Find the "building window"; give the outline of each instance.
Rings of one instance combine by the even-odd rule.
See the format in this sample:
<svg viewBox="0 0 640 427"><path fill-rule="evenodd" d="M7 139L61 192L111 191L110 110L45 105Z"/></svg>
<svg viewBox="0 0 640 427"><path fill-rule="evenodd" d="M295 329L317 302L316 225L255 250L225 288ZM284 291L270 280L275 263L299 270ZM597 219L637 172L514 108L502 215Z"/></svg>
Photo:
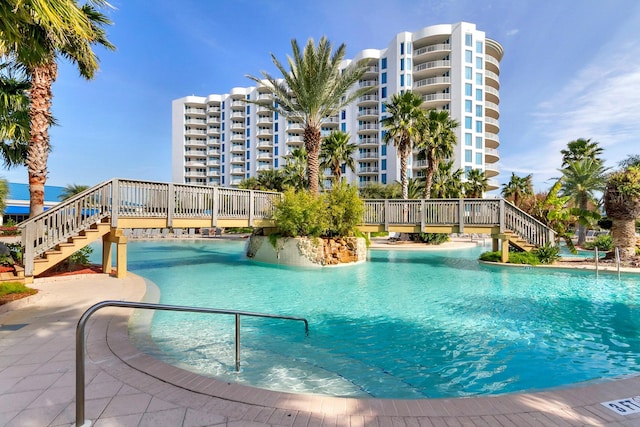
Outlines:
<svg viewBox="0 0 640 427"><path fill-rule="evenodd" d="M468 83L466 83L465 86L465 96L472 96L472 84Z"/></svg>
<svg viewBox="0 0 640 427"><path fill-rule="evenodd" d="M483 115L483 109L482 105L476 105L476 114L475 112L476 117L482 117Z"/></svg>
<svg viewBox="0 0 640 427"><path fill-rule="evenodd" d="M404 55L405 46L404 42L401 42L400 45L400 54L403 55Z"/></svg>
<svg viewBox="0 0 640 427"><path fill-rule="evenodd" d="M470 100L465 100L465 112L467 113L471 113L472 111L472 101Z"/></svg>
<svg viewBox="0 0 640 427"><path fill-rule="evenodd" d="M405 70L405 61L402 57L402 59L400 59L400 70L403 71Z"/></svg>
<svg viewBox="0 0 640 427"><path fill-rule="evenodd" d="M381 153L384 157L387 153L387 147L386 145L382 145L381 148Z"/></svg>
<svg viewBox="0 0 640 427"><path fill-rule="evenodd" d="M482 133L483 129L483 122L479 120L477 120L476 123L476 132L478 133Z"/></svg>
<svg viewBox="0 0 640 427"><path fill-rule="evenodd" d="M483 59L480 57L476 57L476 69L483 69Z"/></svg>
<svg viewBox="0 0 640 427"><path fill-rule="evenodd" d="M383 72L381 76L381 82L382 84L386 84L387 82L387 73L385 72Z"/></svg>
<svg viewBox="0 0 640 427"><path fill-rule="evenodd" d="M381 90L381 98L386 98L387 96L387 89L386 87L382 87Z"/></svg>
<svg viewBox="0 0 640 427"><path fill-rule="evenodd" d="M400 76L400 86L403 87L405 86L405 76L406 75L402 74Z"/></svg>
<svg viewBox="0 0 640 427"><path fill-rule="evenodd" d="M477 41L476 44L476 53L481 54L483 53L483 45L482 41Z"/></svg>
<svg viewBox="0 0 640 427"><path fill-rule="evenodd" d="M472 129L472 118L470 117L465 117L465 129Z"/></svg>
<svg viewBox="0 0 640 427"><path fill-rule="evenodd" d="M476 89L476 99L477 101L481 101L483 100L483 96L482 89Z"/></svg>
<svg viewBox="0 0 640 427"><path fill-rule="evenodd" d="M408 70L411 70L411 58L406 58L406 65Z"/></svg>
<svg viewBox="0 0 640 427"><path fill-rule="evenodd" d="M466 66L465 69L465 77L467 80L471 80L473 74L472 67Z"/></svg>
<svg viewBox="0 0 640 427"><path fill-rule="evenodd" d="M473 161L473 155L472 150L465 150L465 162L470 163Z"/></svg>
<svg viewBox="0 0 640 427"><path fill-rule="evenodd" d="M476 153L476 165L482 165L483 155L481 152L477 152L479 153Z"/></svg>
<svg viewBox="0 0 640 427"><path fill-rule="evenodd" d="M386 69L387 67L387 58L382 58L381 61L381 69Z"/></svg>
<svg viewBox="0 0 640 427"><path fill-rule="evenodd" d="M278 147L276 147L278 146L274 147L274 155L277 156L278 156Z"/></svg>
<svg viewBox="0 0 640 427"><path fill-rule="evenodd" d="M387 169L386 164L386 159L382 159L381 162L381 170L385 171Z"/></svg>
<svg viewBox="0 0 640 427"><path fill-rule="evenodd" d="M342 132L346 132L346 123L341 123L341 130Z"/></svg>
<svg viewBox="0 0 640 427"><path fill-rule="evenodd" d="M385 103L384 102L381 106L381 113L385 113L387 111L387 107Z"/></svg>
<svg viewBox="0 0 640 427"><path fill-rule="evenodd" d="M465 145L467 146L471 146L472 144L472 135L469 133L465 133Z"/></svg>
<svg viewBox="0 0 640 427"><path fill-rule="evenodd" d="M476 73L476 84L478 85L482 85L483 83L483 74L481 73Z"/></svg>
<svg viewBox="0 0 640 427"><path fill-rule="evenodd" d="M472 45L473 47L473 41L472 34L468 33L466 34L465 35L465 46L471 47Z"/></svg>
<svg viewBox="0 0 640 427"><path fill-rule="evenodd" d="M246 114L250 114L250 106L247 106L246 109ZM249 99L249 97L247 94L247 99Z"/></svg>
<svg viewBox="0 0 640 427"><path fill-rule="evenodd" d="M246 151L246 160L250 160L250 151ZM247 167L249 167L248 165L250 164L248 163L247 162Z"/></svg>
<svg viewBox="0 0 640 427"><path fill-rule="evenodd" d="M248 138L246 141L246 148L250 148L250 141Z"/></svg>
<svg viewBox="0 0 640 427"><path fill-rule="evenodd" d="M382 174L381 176L381 180L382 184L387 184L387 174Z"/></svg>
<svg viewBox="0 0 640 427"><path fill-rule="evenodd" d="M278 159L274 159L274 168L276 168L277 170L278 166Z"/></svg>
<svg viewBox="0 0 640 427"><path fill-rule="evenodd" d="M250 135L250 128L247 128L246 131L246 136L249 137Z"/></svg>
<svg viewBox="0 0 640 427"><path fill-rule="evenodd" d="M346 120L346 110L342 110L341 113L341 120Z"/></svg>
<svg viewBox="0 0 640 427"><path fill-rule="evenodd" d="M406 82L407 86L411 86L411 74L407 74L406 77Z"/></svg>
<svg viewBox="0 0 640 427"><path fill-rule="evenodd" d="M274 138L274 143L277 147L279 139L279 137L278 139L279 135L275 135ZM276 149L277 151L277 148Z"/></svg>
<svg viewBox="0 0 640 427"><path fill-rule="evenodd" d="M473 59L472 51L470 50L466 50L465 53L465 62L467 63L471 63L473 62L472 57Z"/></svg>
<svg viewBox="0 0 640 427"><path fill-rule="evenodd" d="M483 138L481 136L477 136L476 139L476 148L478 149L482 149L483 147Z"/></svg>

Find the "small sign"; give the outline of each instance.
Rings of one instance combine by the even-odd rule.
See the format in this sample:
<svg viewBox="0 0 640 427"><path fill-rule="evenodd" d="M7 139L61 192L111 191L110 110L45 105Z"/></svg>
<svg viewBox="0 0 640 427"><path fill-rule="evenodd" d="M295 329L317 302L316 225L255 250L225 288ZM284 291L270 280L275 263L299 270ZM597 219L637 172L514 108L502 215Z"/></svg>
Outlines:
<svg viewBox="0 0 640 427"><path fill-rule="evenodd" d="M640 413L640 396L635 396L606 402L602 402L601 404L616 413L624 416L637 413Z"/></svg>

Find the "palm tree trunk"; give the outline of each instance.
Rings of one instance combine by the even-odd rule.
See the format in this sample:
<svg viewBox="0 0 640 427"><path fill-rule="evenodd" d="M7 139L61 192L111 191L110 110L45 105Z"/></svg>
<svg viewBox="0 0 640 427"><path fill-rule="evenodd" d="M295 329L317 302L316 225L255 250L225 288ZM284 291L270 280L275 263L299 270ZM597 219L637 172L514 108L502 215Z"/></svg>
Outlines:
<svg viewBox="0 0 640 427"><path fill-rule="evenodd" d="M406 144L401 148L400 169L401 179L402 195L402 199L408 199L408 188L407 167L409 151Z"/></svg>
<svg viewBox="0 0 640 427"><path fill-rule="evenodd" d="M432 149L430 149L427 155L427 168L425 176L424 199L430 199L432 184L433 186L433 176L437 167L437 163L435 158L432 152Z"/></svg>
<svg viewBox="0 0 640 427"><path fill-rule="evenodd" d="M309 190L313 195L317 195L319 192L319 182L318 178L319 174L319 153L322 141L320 127L311 125L305 128L303 139L304 137L305 148L307 152L307 166L308 186Z"/></svg>
<svg viewBox="0 0 640 427"><path fill-rule="evenodd" d="M50 145L48 131L51 121L51 113L52 85L57 76L57 65L52 58L48 63L30 69L32 81L30 97L31 101L29 114L31 123L30 138L26 163L29 181L30 201L30 218L44 212L44 188L47 177L47 162Z"/></svg>
<svg viewBox="0 0 640 427"><path fill-rule="evenodd" d="M613 247L618 248L621 261L622 260L626 260L635 256L636 241L635 230L635 219L627 219L613 218L612 228L611 232L612 236Z"/></svg>
<svg viewBox="0 0 640 427"><path fill-rule="evenodd" d="M586 235L587 229L586 225L583 224L579 222L578 225L578 235L577 246L581 246L585 243L586 239ZM579 207L583 212L586 211L587 207L587 201L586 197L580 199L579 203Z"/></svg>

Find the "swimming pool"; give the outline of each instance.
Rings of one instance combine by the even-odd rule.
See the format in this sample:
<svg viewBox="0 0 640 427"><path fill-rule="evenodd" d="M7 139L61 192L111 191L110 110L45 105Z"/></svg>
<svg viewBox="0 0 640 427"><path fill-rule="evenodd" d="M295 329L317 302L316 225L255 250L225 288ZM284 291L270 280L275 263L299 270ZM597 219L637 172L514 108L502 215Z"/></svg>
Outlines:
<svg viewBox="0 0 640 427"><path fill-rule="evenodd" d="M477 257L483 248L430 252L394 251L371 251L369 263L333 269L301 269L258 264L244 257L244 242L224 241L166 241L132 242L129 246L129 268L159 285L163 303L255 311L309 318L311 334L307 338L300 323L257 319L242 319L242 372L234 373L233 338L233 318L158 311L154 317L152 332L154 345L145 349L156 356L190 370L218 378L276 390L358 397L406 398L449 397L529 391L637 374L640 357L640 285L637 276L600 275L597 280L594 273L518 268L503 268L478 264Z"/></svg>

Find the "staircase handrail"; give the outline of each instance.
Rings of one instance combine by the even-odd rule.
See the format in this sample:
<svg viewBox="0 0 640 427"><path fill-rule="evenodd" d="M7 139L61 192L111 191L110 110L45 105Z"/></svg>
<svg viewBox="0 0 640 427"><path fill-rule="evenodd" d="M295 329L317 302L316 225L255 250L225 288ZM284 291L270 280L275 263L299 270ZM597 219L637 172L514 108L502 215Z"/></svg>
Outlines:
<svg viewBox="0 0 640 427"><path fill-rule="evenodd" d="M519 237L523 238L529 243L539 247L555 243L555 231L531 215L504 199L504 226L518 235Z"/></svg>

